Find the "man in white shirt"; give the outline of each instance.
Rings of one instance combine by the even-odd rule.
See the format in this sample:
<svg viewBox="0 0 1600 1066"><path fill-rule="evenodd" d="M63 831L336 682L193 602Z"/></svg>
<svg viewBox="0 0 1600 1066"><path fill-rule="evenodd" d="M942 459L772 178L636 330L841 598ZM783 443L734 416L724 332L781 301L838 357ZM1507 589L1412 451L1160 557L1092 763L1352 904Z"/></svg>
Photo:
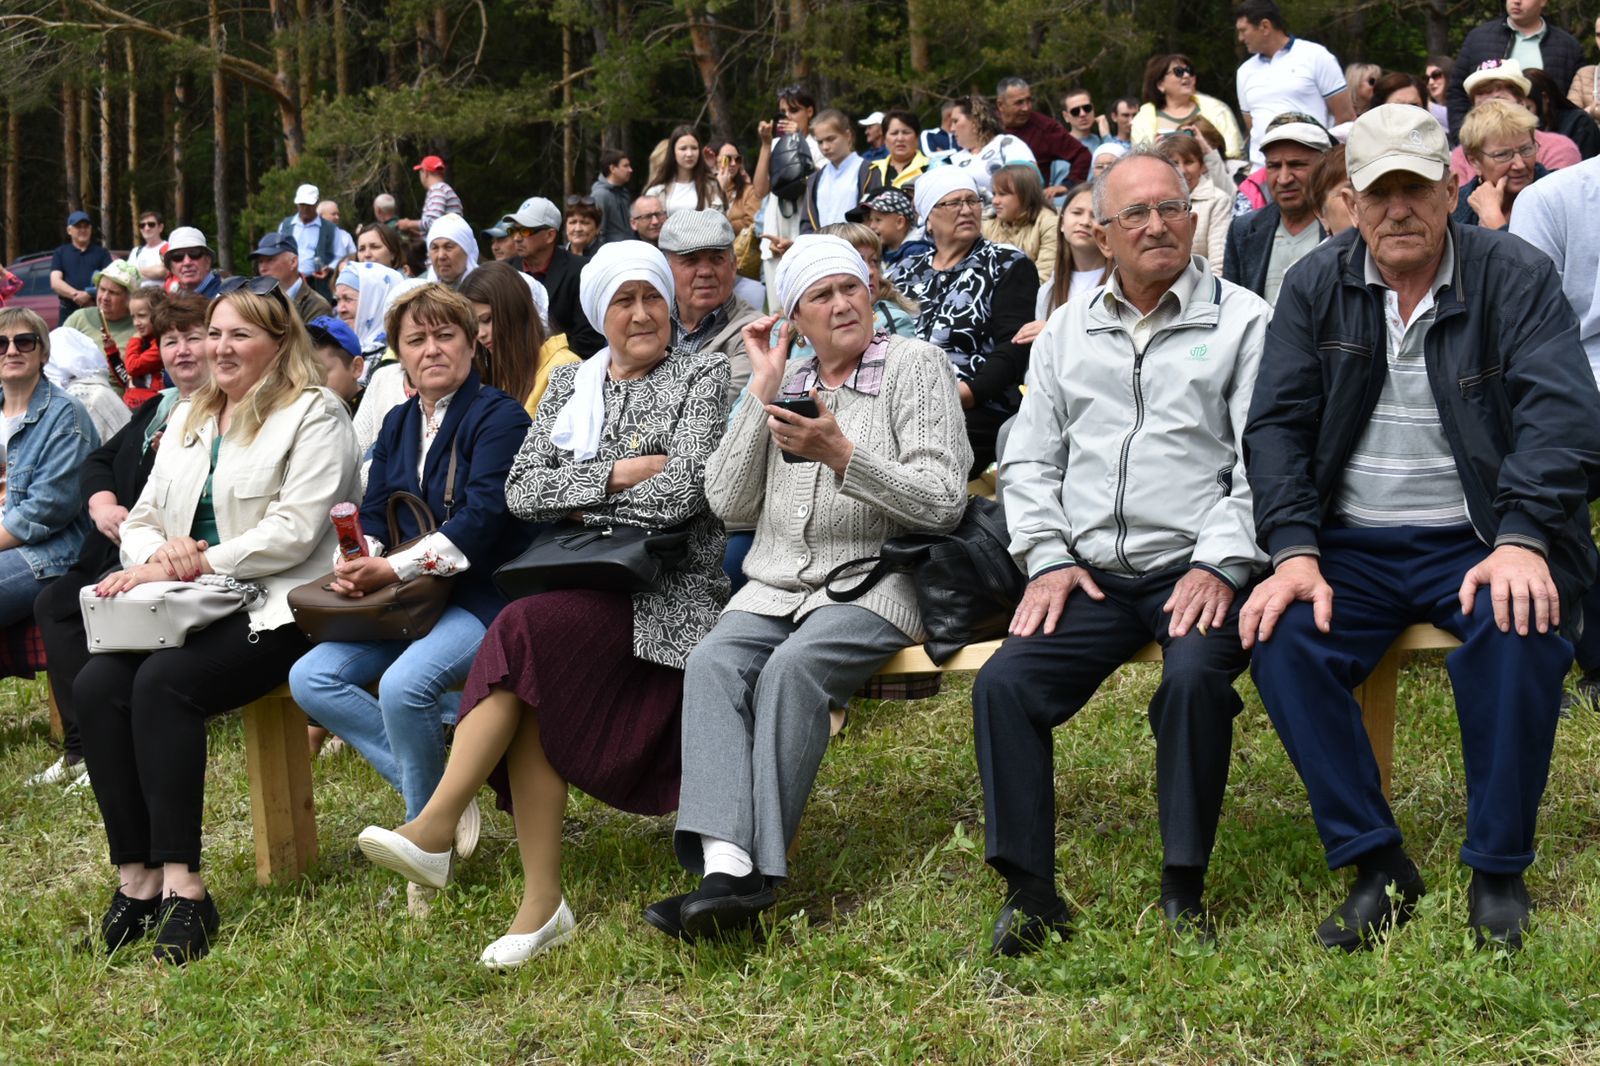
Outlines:
<svg viewBox="0 0 1600 1066"><path fill-rule="evenodd" d="M1233 8L1238 39L1252 55L1238 69L1236 77L1237 96L1246 129L1250 132L1250 160L1258 166L1264 162L1260 144L1263 132L1274 117L1283 112L1303 112L1318 120L1325 128L1355 119L1344 75L1337 59L1322 44L1290 36L1274 0L1243 0Z"/></svg>
<svg viewBox="0 0 1600 1066"><path fill-rule="evenodd" d="M801 233L813 233L825 226L846 221L846 213L857 206L862 185L863 159L854 149L854 136L850 120L844 113L835 109L827 109L813 119L812 130L825 163L810 177L804 201L804 215L801 225Z"/></svg>

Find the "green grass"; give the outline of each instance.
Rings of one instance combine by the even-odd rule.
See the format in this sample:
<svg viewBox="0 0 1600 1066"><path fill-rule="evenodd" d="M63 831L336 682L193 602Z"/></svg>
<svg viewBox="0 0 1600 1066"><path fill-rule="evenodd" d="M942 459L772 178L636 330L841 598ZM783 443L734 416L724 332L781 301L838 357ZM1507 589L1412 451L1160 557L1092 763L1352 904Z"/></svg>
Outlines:
<svg viewBox="0 0 1600 1066"><path fill-rule="evenodd" d="M1142 711L1157 678L1154 667L1127 668L1057 737L1060 883L1079 914L1077 937L1025 960L995 962L984 951L1000 885L982 862L981 794L972 755L967 679L953 678L937 700L855 706L849 731L826 757L771 940L687 949L658 935L638 918L643 902L690 886L670 855L670 819L637 819L577 797L568 812L565 891L581 923L573 943L508 976L479 971L476 953L505 930L521 888L509 819L488 814L485 843L424 923L407 918L401 881L363 862L353 843L362 825L399 821L401 802L359 759L349 754L315 763L322 860L307 880L281 889L255 886L242 738L236 719L214 724L205 821L207 874L224 920L212 957L181 971L159 968L134 947L112 958L78 949L114 885L92 797L23 789L21 779L50 761L40 685L6 681L0 709L0 1062L64 1061L725 1063L940 1062L1282 1063L1287 1062L1600 1062L1600 717L1587 711L1561 725L1530 886L1539 910L1527 951L1514 959L1473 950L1464 924L1466 875L1457 862L1465 806L1458 741L1442 659L1427 657L1402 673L1396 812L1432 889L1413 922L1380 951L1345 958L1316 948L1310 929L1342 897L1343 879L1325 869L1300 786L1249 685L1209 892L1223 939L1213 953L1170 939L1155 909L1159 872L1151 741Z"/></svg>

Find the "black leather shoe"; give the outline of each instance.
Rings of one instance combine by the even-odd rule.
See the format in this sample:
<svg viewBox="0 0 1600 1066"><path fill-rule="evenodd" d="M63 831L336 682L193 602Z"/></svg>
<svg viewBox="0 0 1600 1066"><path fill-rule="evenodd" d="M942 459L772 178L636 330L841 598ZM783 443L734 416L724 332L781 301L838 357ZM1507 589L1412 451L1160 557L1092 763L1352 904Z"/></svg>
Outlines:
<svg viewBox="0 0 1600 1066"><path fill-rule="evenodd" d="M115 891L111 902L100 923L101 932L107 951L114 952L121 946L141 939L153 929L161 901L159 896L146 900L134 899L124 894L120 889Z"/></svg>
<svg viewBox="0 0 1600 1066"><path fill-rule="evenodd" d="M716 938L758 926L762 915L776 904L775 893L758 870L741 878L719 873L705 876L699 888L682 898L679 909L680 923L684 936L695 940Z"/></svg>
<svg viewBox="0 0 1600 1066"><path fill-rule="evenodd" d="M1427 891L1419 871L1413 868L1409 878L1397 879L1382 870L1371 870L1359 874L1344 902L1317 927L1316 936L1323 946L1351 952L1372 946L1372 941L1389 928L1397 928L1410 918L1416 903ZM1394 885L1395 896L1391 899L1388 890Z"/></svg>
<svg viewBox="0 0 1600 1066"><path fill-rule="evenodd" d="M666 935L679 940L689 940L684 931L681 918L681 906L689 894L685 893L665 898L649 904L643 909L643 916L646 922Z"/></svg>
<svg viewBox="0 0 1600 1066"><path fill-rule="evenodd" d="M1052 930L1064 941L1072 936L1071 913L1066 903L1057 896L1054 906L1042 914L1030 914L1009 900L1003 907L994 925L990 953L1011 957L1016 957L1036 951L1048 944Z"/></svg>
<svg viewBox="0 0 1600 1066"><path fill-rule="evenodd" d="M1179 899L1162 900L1161 907L1163 918L1170 929L1179 936L1207 946L1215 946L1217 937L1214 928L1203 908Z"/></svg>
<svg viewBox="0 0 1600 1066"><path fill-rule="evenodd" d="M152 952L156 961L180 965L203 957L209 953L209 939L218 930L219 915L209 893L199 901L175 895L169 895L163 899L156 921L156 941Z"/></svg>
<svg viewBox="0 0 1600 1066"><path fill-rule="evenodd" d="M1563 694L1560 704L1561 717L1568 717L1573 708L1600 709L1600 669L1595 670L1584 670L1572 690Z"/></svg>
<svg viewBox="0 0 1600 1066"><path fill-rule="evenodd" d="M1521 949L1523 933L1528 929L1531 907L1522 874L1496 874L1474 871L1469 888L1469 924L1475 932L1478 948L1497 948L1513 952Z"/></svg>

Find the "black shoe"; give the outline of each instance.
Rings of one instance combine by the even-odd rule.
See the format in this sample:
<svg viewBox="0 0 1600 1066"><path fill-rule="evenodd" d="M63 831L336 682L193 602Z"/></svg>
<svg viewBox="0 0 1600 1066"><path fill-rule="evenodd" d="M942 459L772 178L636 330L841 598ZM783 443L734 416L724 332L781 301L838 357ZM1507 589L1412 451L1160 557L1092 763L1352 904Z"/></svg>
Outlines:
<svg viewBox="0 0 1600 1066"><path fill-rule="evenodd" d="M1316 936L1323 946L1351 952L1371 946L1374 939L1391 927L1397 928L1410 918L1416 903L1427 891L1419 871L1413 868L1409 877L1398 879L1390 873L1375 869L1359 873L1344 902L1317 927ZM1390 885L1394 887L1394 898L1389 896Z"/></svg>
<svg viewBox="0 0 1600 1066"><path fill-rule="evenodd" d="M1162 915L1169 928L1179 937L1192 940L1206 946L1215 946L1217 937L1214 928L1202 905L1188 901L1172 898L1161 901Z"/></svg>
<svg viewBox="0 0 1600 1066"><path fill-rule="evenodd" d="M686 893L665 898L649 904L643 909L643 916L646 922L663 933L673 938L686 941L690 939L685 933L681 917L681 906L690 894Z"/></svg>
<svg viewBox="0 0 1600 1066"><path fill-rule="evenodd" d="M994 925L991 944L991 954L1013 957L1031 953L1047 945L1053 930L1064 942L1072 936L1071 913L1066 903L1058 896L1051 907L1039 914L1031 914L1009 899L1003 907Z"/></svg>
<svg viewBox="0 0 1600 1066"><path fill-rule="evenodd" d="M156 919L156 940L152 954L157 962L168 962L179 965L202 958L209 953L209 940L219 927L219 914L208 892L200 901L176 895L169 895L162 900L159 914Z"/></svg>
<svg viewBox="0 0 1600 1066"><path fill-rule="evenodd" d="M1585 669L1582 673L1570 692L1563 693L1559 707L1563 717L1567 717L1573 708L1600 709L1600 669L1589 670Z"/></svg>
<svg viewBox="0 0 1600 1066"><path fill-rule="evenodd" d="M690 939L710 939L757 926L763 913L775 905L775 893L758 870L739 878L719 873L705 876L699 888L682 898L679 910L682 932Z"/></svg>
<svg viewBox="0 0 1600 1066"><path fill-rule="evenodd" d="M124 945L141 939L154 928L161 901L159 896L146 900L135 899L124 894L119 888L114 893L111 903L101 919L100 928L107 951L113 952Z"/></svg>
<svg viewBox="0 0 1600 1066"><path fill-rule="evenodd" d="M1469 888L1469 924L1476 934L1478 948L1493 947L1513 952L1521 949L1523 933L1528 929L1531 907L1522 874L1492 874L1475 870Z"/></svg>

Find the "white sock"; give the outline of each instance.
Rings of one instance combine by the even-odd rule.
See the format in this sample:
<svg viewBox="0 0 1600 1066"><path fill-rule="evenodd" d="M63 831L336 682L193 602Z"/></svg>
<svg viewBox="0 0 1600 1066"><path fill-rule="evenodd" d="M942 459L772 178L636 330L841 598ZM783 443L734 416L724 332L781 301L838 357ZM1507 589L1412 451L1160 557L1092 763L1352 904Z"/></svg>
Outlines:
<svg viewBox="0 0 1600 1066"><path fill-rule="evenodd" d="M704 869L705 874L721 873L736 877L744 877L753 871L753 860L747 851L736 844L705 835L701 835Z"/></svg>

